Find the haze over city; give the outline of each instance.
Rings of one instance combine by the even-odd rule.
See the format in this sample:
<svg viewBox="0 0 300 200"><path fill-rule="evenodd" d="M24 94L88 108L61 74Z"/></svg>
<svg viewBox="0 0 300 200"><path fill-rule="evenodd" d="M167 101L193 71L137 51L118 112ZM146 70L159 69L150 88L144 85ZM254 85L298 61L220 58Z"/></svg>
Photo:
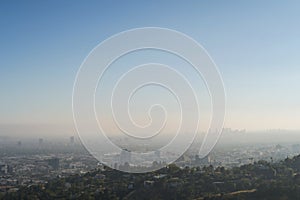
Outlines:
<svg viewBox="0 0 300 200"><path fill-rule="evenodd" d="M278 1L236 2L230 1L217 3L213 1L174 4L169 1L153 3L136 1L129 4L120 2L116 5L112 2L96 2L85 4L81 2L48 2L20 2L16 5L12 2L2 2L0 10L1 32L1 72L0 85L1 89L0 122L1 135L56 135L61 133L73 135L75 131L73 125L71 103L73 85L77 70L85 57L98 43L110 36L124 30L139 27L164 27L177 30L190 36L203 45L218 66L224 82L227 97L225 127L230 127L234 129L258 130L279 129L300 130L299 118L300 112L300 97L298 92L300 77L298 53L300 49L299 32L299 2L293 1L282 3ZM193 82L202 87L200 82Z"/></svg>
<svg viewBox="0 0 300 200"><path fill-rule="evenodd" d="M294 0L235 1L231 0L151 1L94 1L65 0L21 1L0 1L0 178L0 200L82 199L109 200L226 200L230 199L247 200L253 199L278 200L300 199L300 58L300 1Z"/></svg>

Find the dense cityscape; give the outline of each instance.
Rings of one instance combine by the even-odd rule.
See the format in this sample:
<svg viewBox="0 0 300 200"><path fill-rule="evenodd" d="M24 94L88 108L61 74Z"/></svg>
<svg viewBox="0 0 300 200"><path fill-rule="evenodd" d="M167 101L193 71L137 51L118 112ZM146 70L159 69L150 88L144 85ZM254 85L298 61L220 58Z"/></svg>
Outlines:
<svg viewBox="0 0 300 200"><path fill-rule="evenodd" d="M300 200L300 37L300 0L259 0L243 1L193 0L185 1L163 0L133 0L127 1L83 0L0 0L0 200Z"/></svg>
<svg viewBox="0 0 300 200"><path fill-rule="evenodd" d="M49 141L39 138L35 141L27 140L26 141L2 139L0 166L0 188L1 196L6 198L10 195L17 194L25 188L36 187L46 187L55 181L72 179L72 177L77 176L81 179L92 176L98 180L102 180L106 185L106 181L119 183L118 179L110 180L111 176L115 176L128 177L123 180L127 185L129 191L134 189L130 187L152 187L157 180L164 179L164 184L179 185L190 181L188 177L174 177L165 171L163 171L169 169L170 165L165 166L160 157L159 152L157 152L157 161L153 162L153 166L161 165L162 169L151 174L151 178L146 174L136 175L140 178L138 184L135 180L135 175L129 175L123 174L109 168L98 161L86 151L77 138L71 136L68 140L57 142ZM209 155L204 158L200 158L197 154L197 145L193 146L186 152L174 163L174 167L178 170L184 172L187 168L189 173L201 174L209 168L215 174L211 180L217 186L221 184L218 178L214 176L219 173L224 174L224 170L229 172L235 169L242 168L246 166L255 166L264 169L263 165L275 165L286 159L298 155L300 151L300 145L295 143L275 144L270 144L255 144L241 145L237 144L225 145L219 144L215 148ZM132 166L128 164L131 158L130 151L125 150L119 155L114 155L114 160L119 160L120 165L112 167L122 170L132 167L139 167L143 170L143 166ZM115 194L118 199L126 198L119 194ZM224 192L234 192L239 189L232 189ZM66 182L64 187L71 187L71 182L70 185ZM254 189L250 187L241 187L245 189ZM214 196L216 191L211 191ZM98 188L95 184L92 188ZM206 196L200 192L200 196ZM170 185L165 187L171 187ZM130 199L136 199L136 197Z"/></svg>
<svg viewBox="0 0 300 200"><path fill-rule="evenodd" d="M281 161L271 162L261 160L255 161L251 164L243 164L239 166L227 168L220 166L214 166L208 163L199 163L199 166L190 166L180 167L176 164L172 164L159 170L150 173L134 174L130 174L122 172L100 165L96 165L94 169L90 169L85 165L74 160L69 160L69 166L62 160L74 157L65 152L65 155L58 158L41 157L32 159L32 163L24 159L26 164L19 163L15 166L15 170L9 167L1 165L1 190L0 197L3 199L200 199L257 199L263 197L266 199L298 199L300 196L300 156L288 158ZM88 156L82 156L81 158L89 162ZM46 159L44 161L36 162L42 159ZM25 169L23 173L18 170ZM21 169L18 165L24 166ZM144 195L146 191L148 195Z"/></svg>

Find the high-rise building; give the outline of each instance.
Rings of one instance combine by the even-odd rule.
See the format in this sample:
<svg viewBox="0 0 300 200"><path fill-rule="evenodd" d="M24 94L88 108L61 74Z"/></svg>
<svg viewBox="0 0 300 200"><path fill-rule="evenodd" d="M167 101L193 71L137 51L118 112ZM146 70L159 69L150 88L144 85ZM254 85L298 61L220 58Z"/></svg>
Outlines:
<svg viewBox="0 0 300 200"><path fill-rule="evenodd" d="M194 163L197 165L210 165L211 163L211 159L210 155L205 156L204 158L200 158L199 155L195 155L195 158Z"/></svg>
<svg viewBox="0 0 300 200"><path fill-rule="evenodd" d="M75 140L74 136L71 136L70 139L70 143L73 144L74 144Z"/></svg>
<svg viewBox="0 0 300 200"><path fill-rule="evenodd" d="M48 160L48 165L50 166L55 170L59 169L59 158L52 158Z"/></svg>
<svg viewBox="0 0 300 200"><path fill-rule="evenodd" d="M6 164L1 164L0 162L0 174L7 174L12 172L13 171L11 166L10 166Z"/></svg>
<svg viewBox="0 0 300 200"><path fill-rule="evenodd" d="M129 150L125 149L124 148L121 152L120 157L120 164L123 164L128 163L128 165L131 161L131 152Z"/></svg>
<svg viewBox="0 0 300 200"><path fill-rule="evenodd" d="M39 141L38 139L40 146L43 142L43 138L39 138Z"/></svg>
<svg viewBox="0 0 300 200"><path fill-rule="evenodd" d="M155 154L155 157L156 161L160 161L161 159L160 155L161 157L160 152L159 150L156 150L154 154Z"/></svg>

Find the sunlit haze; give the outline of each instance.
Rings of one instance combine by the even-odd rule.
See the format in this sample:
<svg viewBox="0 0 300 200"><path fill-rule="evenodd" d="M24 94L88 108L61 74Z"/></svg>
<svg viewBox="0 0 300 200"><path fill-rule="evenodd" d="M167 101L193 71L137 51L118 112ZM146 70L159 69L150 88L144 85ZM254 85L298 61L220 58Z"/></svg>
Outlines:
<svg viewBox="0 0 300 200"><path fill-rule="evenodd" d="M63 128L67 134L74 134L71 103L73 85L77 71L83 60L96 45L110 36L124 30L140 27L164 27L174 29L190 36L203 45L218 66L224 82L227 98L225 127L236 129L256 130L279 129L300 129L300 96L298 91L300 83L300 62L299 58L300 46L299 1L284 3L277 1L251 1L247 2L229 1L195 1L191 3L174 3L170 1L142 2L138 1L122 2L91 2L86 4L76 1L20 2L18 3L7 1L1 3L0 10L1 35L0 82L1 97L0 110L0 128L6 130L0 134L32 134L36 132L34 126L44 126L39 134L54 134ZM199 97L207 98L204 84L199 81ZM181 67L180 63L173 62L171 64ZM206 104L202 104L205 112ZM150 58L156 57L150 53ZM117 69L112 73L118 73ZM23 127L18 130L18 126Z"/></svg>

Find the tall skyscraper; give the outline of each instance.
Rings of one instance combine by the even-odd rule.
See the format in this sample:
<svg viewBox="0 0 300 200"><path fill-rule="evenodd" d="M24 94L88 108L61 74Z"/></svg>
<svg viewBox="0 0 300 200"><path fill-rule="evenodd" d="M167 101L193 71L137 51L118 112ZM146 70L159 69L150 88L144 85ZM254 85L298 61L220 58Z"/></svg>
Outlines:
<svg viewBox="0 0 300 200"><path fill-rule="evenodd" d="M131 161L131 152L129 150L125 149L124 148L121 152L120 157L120 164L130 163Z"/></svg>
<svg viewBox="0 0 300 200"><path fill-rule="evenodd" d="M40 146L43 142L43 138L39 138L39 141L38 139Z"/></svg>
<svg viewBox="0 0 300 200"><path fill-rule="evenodd" d="M75 139L74 136L71 136L70 139L70 144L74 144L75 143Z"/></svg>

